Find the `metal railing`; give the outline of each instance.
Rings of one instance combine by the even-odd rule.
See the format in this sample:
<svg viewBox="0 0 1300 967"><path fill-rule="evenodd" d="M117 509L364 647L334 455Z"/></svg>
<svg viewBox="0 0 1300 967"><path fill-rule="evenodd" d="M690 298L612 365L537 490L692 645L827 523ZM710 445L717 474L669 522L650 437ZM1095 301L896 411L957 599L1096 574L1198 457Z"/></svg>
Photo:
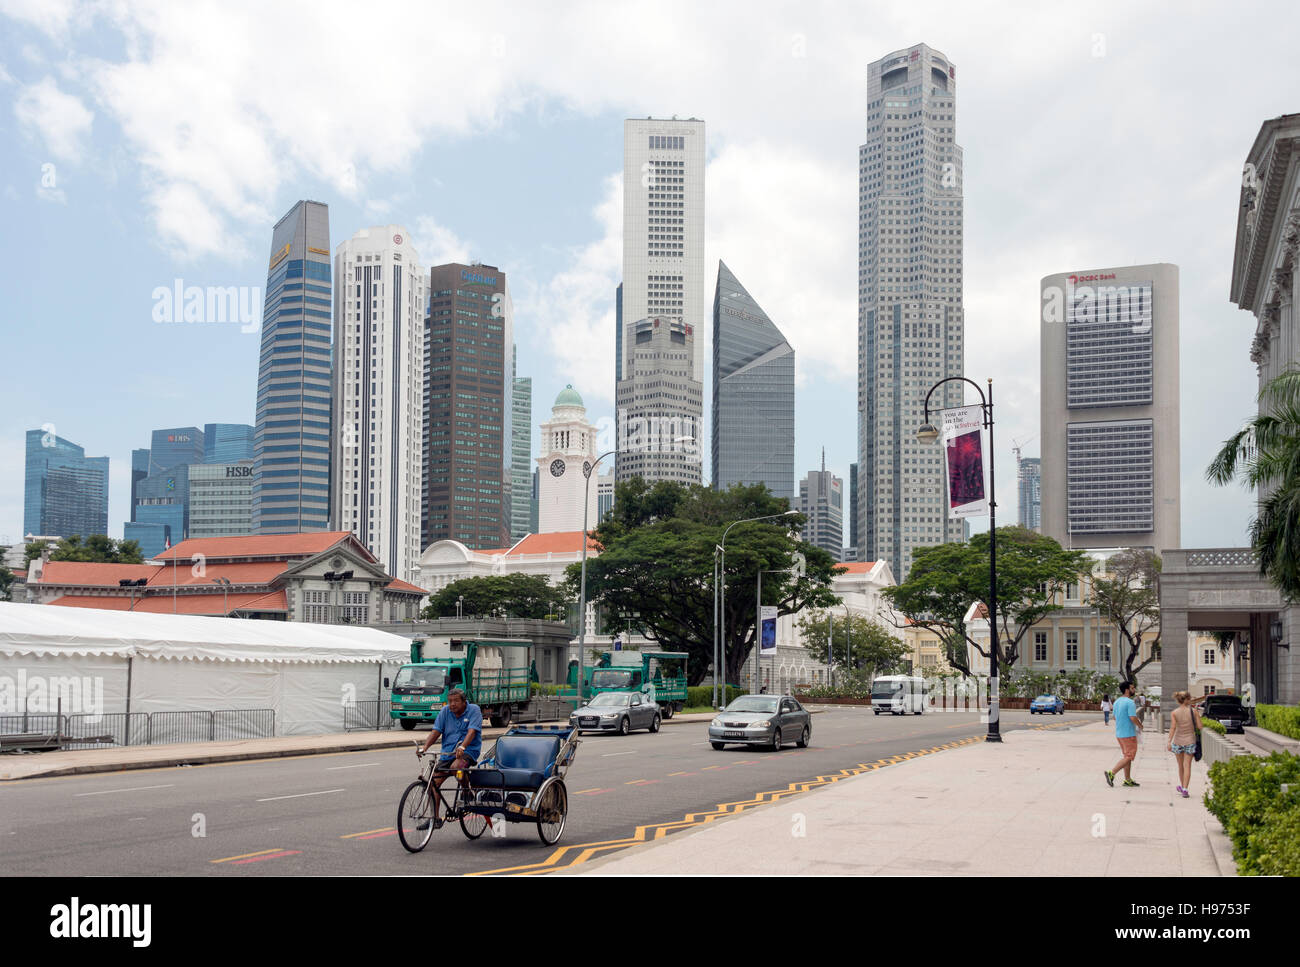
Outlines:
<svg viewBox="0 0 1300 967"><path fill-rule="evenodd" d="M81 749L111 746L152 745L270 737L275 735L275 713L273 709L231 709L225 710L175 711L148 713L113 713L91 714L28 713L0 715L0 748L48 748Z"/></svg>
<svg viewBox="0 0 1300 967"><path fill-rule="evenodd" d="M390 715L392 704L388 699L355 701L356 702L343 705L343 731L376 730L393 729L398 723Z"/></svg>

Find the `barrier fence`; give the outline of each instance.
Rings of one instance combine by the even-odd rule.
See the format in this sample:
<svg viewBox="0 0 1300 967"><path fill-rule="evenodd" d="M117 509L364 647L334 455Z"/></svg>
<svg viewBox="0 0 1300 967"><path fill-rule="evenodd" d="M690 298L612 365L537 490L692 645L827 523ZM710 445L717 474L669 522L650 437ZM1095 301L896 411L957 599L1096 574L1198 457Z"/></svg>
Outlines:
<svg viewBox="0 0 1300 967"><path fill-rule="evenodd" d="M375 730L393 729L398 721L390 717L391 700L365 700L343 705L343 721L344 731Z"/></svg>
<svg viewBox="0 0 1300 967"><path fill-rule="evenodd" d="M275 711L271 709L228 709L139 713L70 714L36 713L0 715L0 748L47 748L82 749L109 746L150 745L232 740L275 736Z"/></svg>

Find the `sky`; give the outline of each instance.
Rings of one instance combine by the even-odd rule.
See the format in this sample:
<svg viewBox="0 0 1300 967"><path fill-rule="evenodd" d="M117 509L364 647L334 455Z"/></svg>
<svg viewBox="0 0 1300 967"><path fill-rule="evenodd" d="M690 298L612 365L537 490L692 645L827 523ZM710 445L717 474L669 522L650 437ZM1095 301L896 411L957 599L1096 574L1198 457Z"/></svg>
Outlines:
<svg viewBox="0 0 1300 967"><path fill-rule="evenodd" d="M1043 433L1039 413L1039 279L1051 273L1166 261L1180 266L1182 546L1244 546L1253 502L1245 489L1208 486L1203 473L1215 449L1254 412L1258 376L1248 357L1255 319L1227 301L1242 165L1263 120L1300 110L1300 8L1284 3L1091 3L1084 9L1042 4L675 2L404 4L0 0L0 329L7 403L0 415L0 545L21 539L25 430L45 427L111 461L109 534L119 538L129 513L130 450L147 445L152 428L253 422L259 340L254 323L159 321L155 291L176 285L253 287L260 307L273 224L301 197L328 203L333 248L365 226L403 225L425 265L477 259L506 271L513 295L519 376L532 376L534 437L556 394L571 382L597 420L614 412L614 294L621 275L622 128L625 117L697 117L706 120L706 314L696 329L708 338L717 261L722 258L796 348L796 479L825 463L846 481L856 454L857 149L865 138L867 64L922 41L957 65L956 141L964 151L966 376L994 382L1000 520L1016 520L1014 445L1037 457Z"/></svg>

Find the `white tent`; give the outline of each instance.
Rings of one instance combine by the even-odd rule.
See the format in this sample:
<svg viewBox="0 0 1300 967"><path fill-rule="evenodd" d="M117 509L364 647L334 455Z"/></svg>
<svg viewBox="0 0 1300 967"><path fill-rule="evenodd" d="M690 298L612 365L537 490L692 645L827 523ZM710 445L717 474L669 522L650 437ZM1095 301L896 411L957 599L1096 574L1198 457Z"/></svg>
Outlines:
<svg viewBox="0 0 1300 967"><path fill-rule="evenodd" d="M202 616L150 614L41 605L0 603L0 715L56 711L59 696L64 714L151 713L168 711L274 709L276 735L311 734L342 731L344 705L388 697L381 681L409 659L409 639L372 628ZM159 732L154 741L174 740Z"/></svg>

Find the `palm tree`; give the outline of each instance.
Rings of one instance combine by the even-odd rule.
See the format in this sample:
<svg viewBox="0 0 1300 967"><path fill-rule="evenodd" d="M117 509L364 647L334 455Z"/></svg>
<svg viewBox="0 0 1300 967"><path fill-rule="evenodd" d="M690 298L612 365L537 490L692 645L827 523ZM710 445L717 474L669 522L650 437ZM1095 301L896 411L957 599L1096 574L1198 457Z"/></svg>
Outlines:
<svg viewBox="0 0 1300 967"><path fill-rule="evenodd" d="M1238 478L1248 487L1265 493L1258 503L1258 513L1249 528L1250 541L1259 561L1261 574L1269 579L1289 601L1300 600L1300 368L1291 368L1266 384L1259 393L1260 413L1226 441L1207 469L1207 479L1222 486Z"/></svg>

